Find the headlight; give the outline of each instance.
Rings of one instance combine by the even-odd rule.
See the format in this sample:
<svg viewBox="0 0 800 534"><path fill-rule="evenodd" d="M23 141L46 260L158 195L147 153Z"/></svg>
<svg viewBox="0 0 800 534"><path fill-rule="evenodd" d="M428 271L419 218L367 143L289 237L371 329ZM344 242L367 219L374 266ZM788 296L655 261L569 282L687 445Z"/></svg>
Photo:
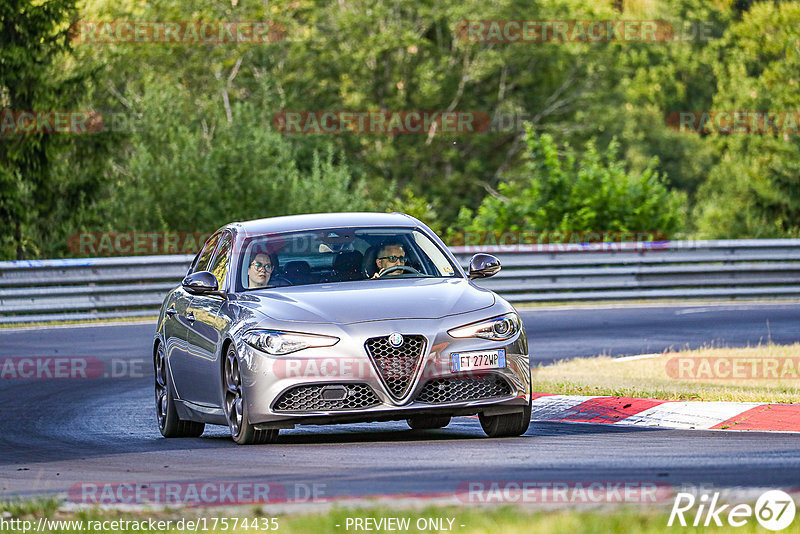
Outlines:
<svg viewBox="0 0 800 534"><path fill-rule="evenodd" d="M521 322L519 316L513 312L505 315L484 321L456 328L448 331L451 336L457 338L462 338L477 337L487 339L500 341L509 339L515 336L521 329Z"/></svg>
<svg viewBox="0 0 800 534"><path fill-rule="evenodd" d="M325 347L335 345L339 340L339 338L329 336L305 334L294 333L266 330L253 330L246 332L243 336L243 340L250 345L255 348L273 355L283 355L313 347Z"/></svg>

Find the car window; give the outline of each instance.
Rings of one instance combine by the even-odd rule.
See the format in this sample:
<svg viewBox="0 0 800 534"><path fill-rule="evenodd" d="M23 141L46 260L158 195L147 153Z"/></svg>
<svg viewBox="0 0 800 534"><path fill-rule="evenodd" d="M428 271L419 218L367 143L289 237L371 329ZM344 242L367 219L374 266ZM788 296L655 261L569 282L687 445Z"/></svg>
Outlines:
<svg viewBox="0 0 800 534"><path fill-rule="evenodd" d="M460 277L458 270L443 250L421 231L411 228L332 228L319 230L255 236L244 242L237 270L236 290L290 286L320 283L335 283L366 280L429 277ZM247 271L255 263L266 262L266 256L274 266L264 283L265 275ZM258 284L252 282L259 277Z"/></svg>
<svg viewBox="0 0 800 534"><path fill-rule="evenodd" d="M213 262L209 270L216 278L220 289L224 288L225 281L227 276L228 266L230 259L230 254L232 239L230 232L225 232Z"/></svg>
<svg viewBox="0 0 800 534"><path fill-rule="evenodd" d="M195 264L193 272L207 271L217 245L220 235L218 232L212 236L205 244Z"/></svg>
<svg viewBox="0 0 800 534"><path fill-rule="evenodd" d="M454 270L453 266L444 254L427 236L420 232L414 231L412 234L416 244L420 246L425 253L430 259L441 276L454 276Z"/></svg>

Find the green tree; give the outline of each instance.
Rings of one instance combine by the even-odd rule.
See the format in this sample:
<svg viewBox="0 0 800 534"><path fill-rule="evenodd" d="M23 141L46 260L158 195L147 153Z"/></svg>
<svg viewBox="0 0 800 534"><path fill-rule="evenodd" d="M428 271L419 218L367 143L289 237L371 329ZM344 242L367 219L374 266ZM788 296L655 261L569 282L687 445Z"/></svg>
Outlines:
<svg viewBox="0 0 800 534"><path fill-rule="evenodd" d="M133 112L132 131L125 151L115 158L112 173L113 179L104 201L97 204L92 228L105 230L172 231L210 231L233 220L244 220L306 212L365 210L371 207L362 191L362 185L353 180L346 163L331 147L311 154L311 164L301 169L297 164L299 157L286 137L272 130L269 113L249 103L235 102L230 109L230 120L220 104L214 113L198 115L172 104L181 97L181 88L154 85L139 99Z"/></svg>
<svg viewBox="0 0 800 534"><path fill-rule="evenodd" d="M8 127L0 135L0 223L5 231L0 234L0 257L20 259L40 254L53 239L67 241L63 231L74 217L98 192L104 179L100 163L109 139L95 135L44 133L37 131L18 133L10 123L3 123ZM78 111L89 91L92 74L89 68L75 66L69 36L69 23L77 14L74 0L55 0L33 3L27 0L6 0L0 4L0 110L6 120L24 111Z"/></svg>
<svg viewBox="0 0 800 534"><path fill-rule="evenodd" d="M668 2L638 2L641 10L630 13L638 18L665 21L673 28L672 41L652 43L621 42L612 44L611 67L617 82L613 88L603 88L601 103L585 112L596 116L597 130L591 134L604 144L616 137L620 143L620 151L632 170L643 172L654 158L658 158L657 170L664 176L670 186L687 192L691 203L699 186L705 181L709 169L716 161L713 147L697 136L682 134L669 129L664 118L671 113L688 110L709 109L713 101L715 86L714 61L705 52L724 32L736 14L729 2L709 2L705 0L675 0ZM570 136L569 141L576 145L584 142L585 138ZM625 2L627 8L637 2Z"/></svg>
<svg viewBox="0 0 800 534"><path fill-rule="evenodd" d="M792 235L796 226L796 142L772 136L695 136L670 131L663 118L673 111L704 109L796 109L796 3L678 0L668 2L603 0L589 4L576 0L437 3L432 0L366 1L280 0L202 4L185 0L93 0L82 4L80 19L125 21L274 20L286 27L286 40L277 43L109 44L71 47L62 34L74 12L66 0L34 4L16 0L2 5L4 35L22 35L0 50L2 107L11 110L10 94L35 86L38 100L17 109L72 109L83 104L104 114L119 111L135 128L131 131L79 137L30 135L3 139L0 216L9 229L0 240L3 256L66 254L64 233L82 230L207 230L229 220L329 209L405 210L438 228L475 223L568 228L694 230L696 219L707 236ZM486 133L282 135L269 128L275 114L285 110L381 110L463 110L484 112L494 119ZM548 43L471 42L458 31L466 20L595 19L671 20L679 30L677 42ZM536 143L563 147L559 171L567 178L556 188L557 169L537 169L521 123L527 118L540 135ZM52 39L14 30L41 20L41 13L53 14ZM683 191L693 219L675 222L672 188ZM544 180L536 190L550 196L550 204L532 197L531 176ZM646 195L653 195L665 214L661 221ZM476 212L476 222L463 218Z"/></svg>
<svg viewBox="0 0 800 534"><path fill-rule="evenodd" d="M681 207L686 195L668 190L659 174L654 170L655 160L641 173L633 173L626 170L624 161L618 160L618 144L613 140L605 150L598 150L593 141L588 141L582 155L567 145L561 154L551 135L547 134L537 135L530 127L526 134L527 151L525 162L513 177L501 183L495 194L487 196L474 215L469 209L463 209L459 217L459 230L474 232L491 231L625 232L656 231L670 235L682 228Z"/></svg>
<svg viewBox="0 0 800 534"><path fill-rule="evenodd" d="M604 65L611 64L608 46L579 43L485 43L468 41L458 29L467 20L498 20L588 18L612 15L611 2L594 6L571 0L536 2L509 0L489 3L472 0L456 4L422 0L401 0L375 3L363 0L349 0L341 2L277 2L279 6L297 5L289 23L289 35L300 36L287 41L276 59L274 50L254 50L256 64L269 64L287 109L386 110L465 110L482 112L495 120L490 131L474 134L438 132L427 135L346 134L330 136L337 147L345 151L356 175L365 178L372 198L378 198L395 183L397 192L410 188L413 196L429 198L439 217L452 224L461 206L478 206L488 187L495 187L503 171L515 166L523 148L522 117L534 122L542 132L589 131L598 122L594 114L578 116L579 112L598 102L604 89L617 82ZM302 136L297 142L314 144L316 136ZM509 118L507 127L499 127L500 116Z"/></svg>
<svg viewBox="0 0 800 534"><path fill-rule="evenodd" d="M695 212L700 236L711 238L755 238L800 236L800 125L781 122L787 112L798 122L797 111L800 107L800 49L798 45L800 37L800 4L760 2L752 4L741 20L733 25L712 49L717 83L713 109L721 111L770 111L776 119L777 132L754 123L752 132L726 135L712 130L706 138L720 155L719 163L710 170L707 181L700 190L701 200Z"/></svg>
<svg viewBox="0 0 800 534"><path fill-rule="evenodd" d="M114 45L85 48L106 61L110 85L132 102L152 86L172 82L182 90L171 105L185 108L187 114L213 116L223 104L229 111L237 102L251 106L266 117L282 110L464 110L484 112L494 120L490 131L476 134L435 133L431 135L344 134L287 136L300 172L310 172L314 153L325 154L329 144L346 157L349 170L375 205L392 209L410 199L423 201L408 208L437 218L443 227L453 223L461 206L476 208L489 190L496 189L502 176L519 165L524 149L522 121L528 118L540 132L551 133L558 142L580 146L593 137L605 145L616 135L630 168L643 173L656 155L660 174L669 176L673 185L692 192L713 162L700 140L669 131L662 116L673 109L688 109L694 99L710 99L707 78L710 68L700 59L705 42L677 43L488 43L466 41L458 30L464 20L670 18L689 23L711 21L715 32L726 25L728 14L723 2L707 8L702 0L678 0L668 3L626 2L624 14L615 10L611 0L589 4L575 0L551 0L534 4L520 0L503 0L489 4L472 0L458 4L405 0L381 3L363 1L275 0L267 4L247 3L204 5L182 1L155 0L149 3L96 1L88 19L183 20L277 20L287 28L287 40L272 44Z"/></svg>

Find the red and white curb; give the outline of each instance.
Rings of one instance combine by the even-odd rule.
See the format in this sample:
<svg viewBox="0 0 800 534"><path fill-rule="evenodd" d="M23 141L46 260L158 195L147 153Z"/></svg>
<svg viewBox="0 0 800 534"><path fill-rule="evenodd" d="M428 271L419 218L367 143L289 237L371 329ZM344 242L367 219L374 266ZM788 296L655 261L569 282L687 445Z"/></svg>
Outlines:
<svg viewBox="0 0 800 534"><path fill-rule="evenodd" d="M800 432L800 404L775 404L751 402L736 402L672 401L624 397L605 397L558 395L537 393L533 395L531 420L537 422L545 421L625 425L679 429L729 430L736 431Z"/></svg>

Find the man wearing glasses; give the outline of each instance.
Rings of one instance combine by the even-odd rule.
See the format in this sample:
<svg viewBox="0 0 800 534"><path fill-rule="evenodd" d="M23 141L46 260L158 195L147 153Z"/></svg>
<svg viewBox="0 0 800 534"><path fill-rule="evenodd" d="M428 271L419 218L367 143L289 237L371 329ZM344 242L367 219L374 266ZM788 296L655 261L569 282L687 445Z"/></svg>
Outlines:
<svg viewBox="0 0 800 534"><path fill-rule="evenodd" d="M393 267L405 266L406 258L403 246L399 243L387 243L381 247L376 258L377 271L372 278L378 278L387 270ZM397 269L386 274L386 276L394 276L403 274L405 270Z"/></svg>

